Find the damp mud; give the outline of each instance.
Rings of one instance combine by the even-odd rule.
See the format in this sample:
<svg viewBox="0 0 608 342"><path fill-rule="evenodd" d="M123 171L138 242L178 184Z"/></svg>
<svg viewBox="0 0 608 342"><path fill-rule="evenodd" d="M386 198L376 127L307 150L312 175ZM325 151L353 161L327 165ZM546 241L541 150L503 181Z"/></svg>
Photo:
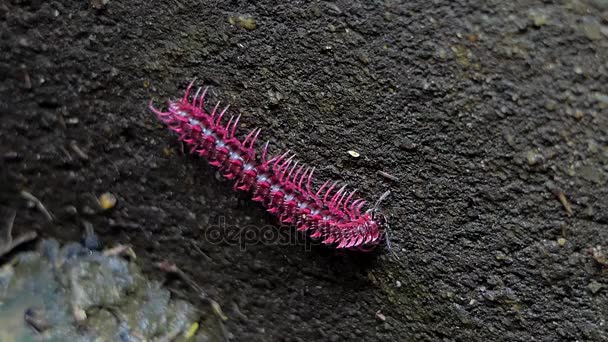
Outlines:
<svg viewBox="0 0 608 342"><path fill-rule="evenodd" d="M16 211L13 234L37 233L39 239L18 246L12 254L33 249L40 239L80 240L90 224L104 245L131 245L144 275L155 282L167 278L155 265L166 261L174 263L216 301L226 316L227 339L237 341L488 341L608 340L608 184L608 2L599 0L526 1L319 1L278 3L274 1L62 1L10 0L0 2L0 206ZM148 109L150 99L158 106L182 95L188 83L196 77L196 85L209 86L209 99L231 104L232 113L241 113L241 134L255 127L262 128L260 140L269 140L272 153L293 149L302 161L315 166L319 177L347 181L372 201L389 189L392 195L382 204L390 223L390 249L362 255L321 247L282 227L246 195L237 193L203 160L190 155ZM193 304L200 294L178 278L167 285Z"/></svg>

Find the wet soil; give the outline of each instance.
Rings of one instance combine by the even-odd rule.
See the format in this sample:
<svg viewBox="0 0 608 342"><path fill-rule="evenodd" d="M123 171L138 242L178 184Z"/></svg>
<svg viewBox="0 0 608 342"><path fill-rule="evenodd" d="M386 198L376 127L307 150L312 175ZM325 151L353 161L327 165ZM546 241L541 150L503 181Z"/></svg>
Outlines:
<svg viewBox="0 0 608 342"><path fill-rule="evenodd" d="M161 279L153 263L171 259L201 284L231 318L225 324L234 341L447 340L596 340L608 340L608 275L588 251L608 247L608 2L599 0L535 1L338 1L334 2L142 1L78 1L7 0L0 3L0 199L2 206L17 208L16 233L35 229L39 234L66 240L81 237L84 220L92 223L105 244L132 243L146 274ZM205 161L184 154L182 146L147 110L148 101L179 97L194 76L198 84L211 86L211 98L232 104L232 110L243 114L243 128L261 127L276 152L289 147L324 177L346 180L372 200L388 189L393 193L383 206L391 222L391 252L356 255L282 239L262 238L278 230L275 220L217 176ZM54 216L52 223L18 194L24 190L37 197ZM101 211L95 198L108 191L118 198L115 208ZM221 242L207 236L221 224ZM353 159L348 150L361 154Z"/></svg>

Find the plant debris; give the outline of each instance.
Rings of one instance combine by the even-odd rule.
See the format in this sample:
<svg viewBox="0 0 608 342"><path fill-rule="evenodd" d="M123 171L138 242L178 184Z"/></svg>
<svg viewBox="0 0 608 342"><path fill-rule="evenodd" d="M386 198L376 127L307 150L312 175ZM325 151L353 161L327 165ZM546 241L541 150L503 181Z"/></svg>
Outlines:
<svg viewBox="0 0 608 342"><path fill-rule="evenodd" d="M32 202L36 207L36 208L44 214L48 221L53 221L54 219L53 215L49 212L39 199L35 197L35 196L28 192L23 190L20 194L25 199Z"/></svg>
<svg viewBox="0 0 608 342"><path fill-rule="evenodd" d="M252 18L247 16L238 15L236 16L230 16L229 19L229 23L232 25L249 30L253 30L256 28L257 24L256 25L256 20Z"/></svg>
<svg viewBox="0 0 608 342"><path fill-rule="evenodd" d="M204 324L200 324L201 311L189 302L171 297L171 292L163 287L159 282L148 280L134 263L120 256L127 248L114 248L105 252L93 251L78 243L70 243L61 247L56 240L42 240L36 250L19 253L7 264L0 269L0 340L5 341L28 341L37 339L63 341L178 341L193 340L218 341L223 339L219 337L224 330L220 322L210 322L206 319Z"/></svg>
<svg viewBox="0 0 608 342"><path fill-rule="evenodd" d="M552 192L558 199L562 205L568 216L572 216L573 212L572 207L570 203L563 192L564 191L562 191L558 189L554 189Z"/></svg>

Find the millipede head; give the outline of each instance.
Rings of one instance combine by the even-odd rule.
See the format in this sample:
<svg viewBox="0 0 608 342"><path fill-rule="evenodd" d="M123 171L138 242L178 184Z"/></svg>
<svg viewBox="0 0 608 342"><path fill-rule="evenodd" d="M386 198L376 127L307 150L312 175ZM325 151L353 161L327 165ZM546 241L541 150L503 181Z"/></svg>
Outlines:
<svg viewBox="0 0 608 342"><path fill-rule="evenodd" d="M387 249L391 249L390 240L390 228L388 220L386 215L382 211L380 207L382 203L390 194L390 189L381 195L376 202L373 207L367 210L366 213L370 213L372 220L378 224L380 235L380 239L385 242Z"/></svg>

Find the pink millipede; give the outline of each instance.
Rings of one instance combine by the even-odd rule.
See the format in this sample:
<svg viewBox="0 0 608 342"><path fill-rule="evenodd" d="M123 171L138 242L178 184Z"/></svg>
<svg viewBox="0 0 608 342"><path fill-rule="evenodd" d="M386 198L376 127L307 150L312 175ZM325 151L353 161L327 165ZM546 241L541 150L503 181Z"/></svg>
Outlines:
<svg viewBox="0 0 608 342"><path fill-rule="evenodd" d="M151 100L150 108L169 128L179 134L179 139L190 147L190 152L206 158L210 164L220 169L224 177L234 181L234 189L251 192L253 201L259 202L283 224L296 226L299 231L308 231L312 239L320 239L323 244L349 249L364 251L373 250L383 239L387 226L386 219L378 212L378 205L390 192L384 193L372 208L363 211L366 201L355 196L357 190L347 191L345 185L339 187L339 182L326 181L320 187L313 190L313 183L315 168L304 165L295 160L295 154L289 150L272 157L268 155L268 141L264 146L260 156L256 155L255 144L260 134L261 129L254 128L242 141L235 136L240 117L231 116L226 125L222 122L229 106L218 112L219 101L209 114L203 107L208 87L203 90L200 87L190 101L190 94L194 81L188 87L181 101L168 101L168 110L164 112L154 107Z"/></svg>

